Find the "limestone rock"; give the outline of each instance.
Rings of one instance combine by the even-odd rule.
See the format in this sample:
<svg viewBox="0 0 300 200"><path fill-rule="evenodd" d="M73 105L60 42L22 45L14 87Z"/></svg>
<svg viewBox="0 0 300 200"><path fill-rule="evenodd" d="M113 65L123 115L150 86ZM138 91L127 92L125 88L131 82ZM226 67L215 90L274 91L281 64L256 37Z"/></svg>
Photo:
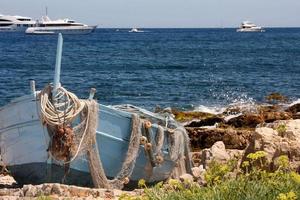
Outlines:
<svg viewBox="0 0 300 200"><path fill-rule="evenodd" d="M129 192L128 191L114 190L100 189L72 186L54 183L47 183L39 185L24 185L23 188L8 188L0 189L0 199L6 199L4 197L8 197L7 199L35 199L41 196L46 196L52 199L118 199L118 197L125 193L130 196L141 196L143 191L141 190L136 190Z"/></svg>
<svg viewBox="0 0 300 200"><path fill-rule="evenodd" d="M300 167L299 163L300 161L300 120L288 120L286 121L279 121L271 124L267 124L267 127L257 128L251 139L248 147L245 151L245 155L258 151L265 151L267 154L266 158L269 164L270 170L274 170L276 167L274 162L279 156L283 155L287 155L295 170ZM276 128L279 124L283 124L285 128L284 129L284 134L279 134Z"/></svg>
<svg viewBox="0 0 300 200"><path fill-rule="evenodd" d="M11 186L16 185L16 182L13 177L12 177L8 175L0 175L0 185L4 186L8 187L6 186Z"/></svg>
<svg viewBox="0 0 300 200"><path fill-rule="evenodd" d="M37 195L38 191L36 187L32 185L25 185L23 188L23 192L25 197L35 197Z"/></svg>
<svg viewBox="0 0 300 200"><path fill-rule="evenodd" d="M52 190L52 194L55 194L60 196L64 194L64 190L63 190L61 186L60 188L60 184L55 183L54 185L53 183Z"/></svg>
<svg viewBox="0 0 300 200"><path fill-rule="evenodd" d="M190 170L192 170L192 175L195 176L193 177L197 179L204 175L205 171L206 171L203 166L203 165L198 166L200 167L194 167Z"/></svg>
<svg viewBox="0 0 300 200"><path fill-rule="evenodd" d="M218 141L209 149L204 149L202 152L201 163L204 167L206 169L209 164L212 160L214 160L220 163L226 163L229 159L230 161L230 156L227 152L225 148L225 146L223 142L222 141Z"/></svg>
<svg viewBox="0 0 300 200"><path fill-rule="evenodd" d="M221 162L225 162L229 160L230 158L230 157L226 150L224 143L221 141L216 142L211 148L211 151L214 159Z"/></svg>
<svg viewBox="0 0 300 200"><path fill-rule="evenodd" d="M193 176L190 174L184 174L179 177L180 181L184 182L188 182L192 183L194 180Z"/></svg>

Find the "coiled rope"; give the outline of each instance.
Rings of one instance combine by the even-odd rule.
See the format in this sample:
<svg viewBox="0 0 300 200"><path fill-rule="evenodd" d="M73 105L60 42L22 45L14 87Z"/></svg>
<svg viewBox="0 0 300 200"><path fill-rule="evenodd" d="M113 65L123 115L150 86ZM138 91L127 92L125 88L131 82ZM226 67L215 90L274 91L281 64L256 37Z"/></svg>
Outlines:
<svg viewBox="0 0 300 200"><path fill-rule="evenodd" d="M48 130L56 130L59 128L63 128L65 131L65 127L71 124L76 117L80 114L87 105L87 101L81 100L74 94L68 91L64 88L60 87L56 90L57 92L53 98L52 87L49 85L41 91L40 96L41 115L43 124L47 124ZM50 151L48 152L51 158L57 162L66 165L70 163L75 160L79 153L87 130L88 124L85 125L82 136L75 152L72 153L72 157L69 157L62 160L58 158ZM86 116L85 123L89 123L89 111ZM57 133L52 133L51 135L52 137L49 146L52 146L53 136ZM59 142L64 143L63 140ZM71 143L68 145L70 146L73 144ZM60 153L59 151L55 153Z"/></svg>
<svg viewBox="0 0 300 200"><path fill-rule="evenodd" d="M66 90L65 88L61 87L60 86L57 90L57 94L53 97L48 95L53 95L52 91L51 93L52 88L51 86L47 86L42 92L41 90L41 112L43 121L48 125L53 126L61 126L65 124L71 123L77 115L81 112L85 105L84 101L78 99L76 95Z"/></svg>

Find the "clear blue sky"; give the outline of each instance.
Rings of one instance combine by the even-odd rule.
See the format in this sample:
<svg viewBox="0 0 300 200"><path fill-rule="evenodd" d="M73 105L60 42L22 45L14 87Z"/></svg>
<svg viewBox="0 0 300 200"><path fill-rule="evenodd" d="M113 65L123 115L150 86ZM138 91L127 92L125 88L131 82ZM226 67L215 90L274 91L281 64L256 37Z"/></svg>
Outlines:
<svg viewBox="0 0 300 200"><path fill-rule="evenodd" d="M177 27L181 28L190 27L236 27L244 20L250 20L261 26L284 27L292 26L300 27L300 0L0 0L0 13L4 14L21 15L29 16L35 18L40 18L40 16L45 14L45 7L48 6L48 16L54 19L68 17L78 21L92 25L97 24L101 27Z"/></svg>

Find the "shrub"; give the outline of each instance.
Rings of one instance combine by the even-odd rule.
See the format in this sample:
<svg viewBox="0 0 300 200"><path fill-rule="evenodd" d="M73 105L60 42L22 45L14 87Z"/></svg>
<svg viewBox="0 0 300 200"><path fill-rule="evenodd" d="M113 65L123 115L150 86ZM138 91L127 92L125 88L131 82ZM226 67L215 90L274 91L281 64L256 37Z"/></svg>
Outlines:
<svg viewBox="0 0 300 200"><path fill-rule="evenodd" d="M287 130L287 128L285 124L281 124L277 126L276 131L277 131L279 136L284 137Z"/></svg>
<svg viewBox="0 0 300 200"><path fill-rule="evenodd" d="M159 186L153 186L155 187L145 189L145 196L141 199L160 200L164 199L169 200L173 199L177 200L194 200L211 200L215 199L224 200L262 200L260 199L269 200L295 200L300 197L300 176L298 173L287 170L289 163L287 156L280 156L277 161L279 167L277 171L273 172L268 172L259 167L254 167L246 173L239 173L236 178L231 178L228 175L233 169L230 163L226 164L221 164L214 161L210 163L209 168L205 174L205 178L208 183L205 187L197 185L196 183L191 184L187 187L185 183L172 179L165 183L159 183ZM243 163L244 167L249 167L251 163L259 162L265 158L266 154L265 152L257 152L248 156L249 161Z"/></svg>

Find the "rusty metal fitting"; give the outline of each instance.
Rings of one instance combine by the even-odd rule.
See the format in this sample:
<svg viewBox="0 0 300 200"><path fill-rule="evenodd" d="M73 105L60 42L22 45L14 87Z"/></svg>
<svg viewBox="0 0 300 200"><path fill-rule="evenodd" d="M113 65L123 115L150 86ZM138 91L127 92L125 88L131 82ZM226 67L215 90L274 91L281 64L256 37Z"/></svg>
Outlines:
<svg viewBox="0 0 300 200"><path fill-rule="evenodd" d="M140 144L145 145L147 142L147 137L143 136L141 136L140 139Z"/></svg>
<svg viewBox="0 0 300 200"><path fill-rule="evenodd" d="M145 128L149 129L150 128L152 127L152 123L151 122L146 120L144 123Z"/></svg>

